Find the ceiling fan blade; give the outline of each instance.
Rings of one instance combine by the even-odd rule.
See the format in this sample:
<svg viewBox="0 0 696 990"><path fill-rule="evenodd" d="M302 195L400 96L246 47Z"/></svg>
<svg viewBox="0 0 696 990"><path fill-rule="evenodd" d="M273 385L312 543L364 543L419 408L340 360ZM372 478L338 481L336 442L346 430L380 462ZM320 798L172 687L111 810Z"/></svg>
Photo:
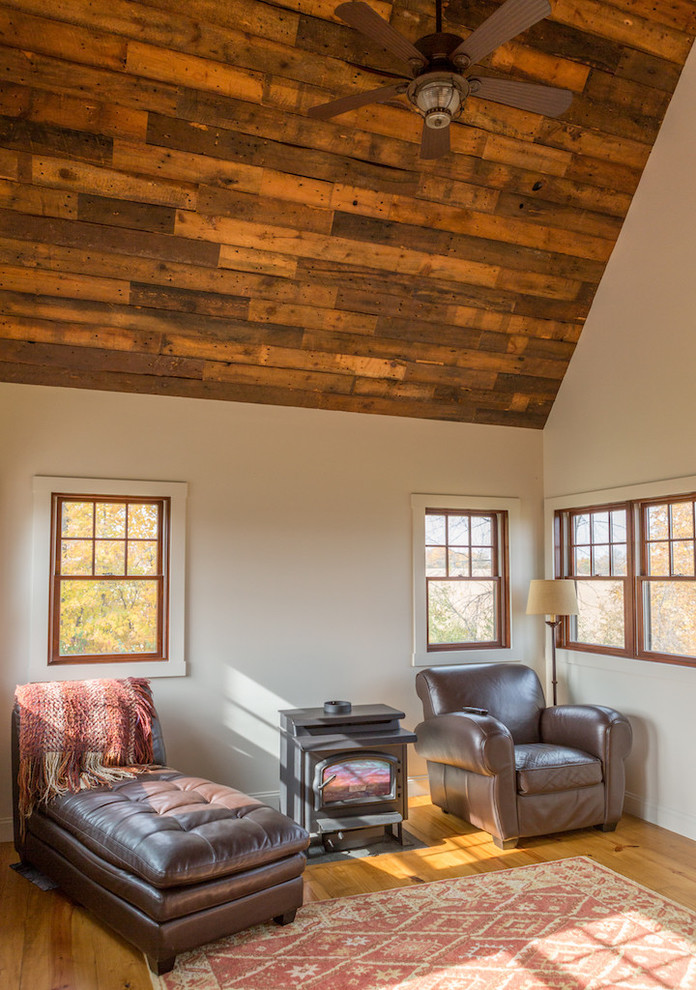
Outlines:
<svg viewBox="0 0 696 990"><path fill-rule="evenodd" d="M494 50L551 13L551 7L548 0L507 0L463 42L452 52L450 57L455 60L457 56L466 56L469 64L478 63Z"/></svg>
<svg viewBox="0 0 696 990"><path fill-rule="evenodd" d="M450 149L450 126L439 128L431 128L424 122L421 142L420 155L421 159L434 159L439 158L448 153Z"/></svg>
<svg viewBox="0 0 696 990"><path fill-rule="evenodd" d="M327 119L368 104L384 102L401 94L405 89L405 84L397 84L367 91L363 93L350 95L330 102L309 108L306 113L312 117L319 119Z"/></svg>
<svg viewBox="0 0 696 990"><path fill-rule="evenodd" d="M361 0L353 0L340 4L334 13L346 23L391 52L401 59L407 62L415 61L420 65L426 65L426 60L422 53L367 4Z"/></svg>
<svg viewBox="0 0 696 990"><path fill-rule="evenodd" d="M569 108L574 95L568 90L516 81L493 78L469 78L470 95L484 99L551 117L557 116Z"/></svg>

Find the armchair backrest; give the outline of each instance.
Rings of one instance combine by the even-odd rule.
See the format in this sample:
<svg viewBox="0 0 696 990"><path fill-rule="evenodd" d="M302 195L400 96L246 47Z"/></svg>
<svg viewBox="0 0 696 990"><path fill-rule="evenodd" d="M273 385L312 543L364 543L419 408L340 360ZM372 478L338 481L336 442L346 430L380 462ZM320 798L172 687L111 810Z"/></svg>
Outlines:
<svg viewBox="0 0 696 990"><path fill-rule="evenodd" d="M508 728L515 744L539 742L541 714L546 707L542 688L536 673L529 667L515 663L493 663L487 664L453 665L434 667L419 671L416 678L416 690L423 704L425 718L473 707L485 709Z"/></svg>

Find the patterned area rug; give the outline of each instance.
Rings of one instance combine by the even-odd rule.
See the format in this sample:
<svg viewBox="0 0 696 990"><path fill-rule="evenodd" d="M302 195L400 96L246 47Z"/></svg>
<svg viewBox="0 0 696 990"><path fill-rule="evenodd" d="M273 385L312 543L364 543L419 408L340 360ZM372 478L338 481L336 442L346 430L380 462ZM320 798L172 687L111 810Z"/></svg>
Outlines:
<svg viewBox="0 0 696 990"><path fill-rule="evenodd" d="M291 926L262 925L179 956L173 972L153 981L158 990L393 990L620 990L696 990L696 914L581 856L544 864L307 904Z"/></svg>

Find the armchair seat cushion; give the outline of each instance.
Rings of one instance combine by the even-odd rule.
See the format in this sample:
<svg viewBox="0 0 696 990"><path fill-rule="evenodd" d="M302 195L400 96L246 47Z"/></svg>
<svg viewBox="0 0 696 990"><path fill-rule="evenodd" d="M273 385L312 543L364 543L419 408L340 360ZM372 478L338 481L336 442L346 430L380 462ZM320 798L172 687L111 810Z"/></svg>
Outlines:
<svg viewBox="0 0 696 990"><path fill-rule="evenodd" d="M517 790L520 795L544 794L587 787L602 783L602 766L600 760L578 749L541 743L529 743L515 746L515 762Z"/></svg>

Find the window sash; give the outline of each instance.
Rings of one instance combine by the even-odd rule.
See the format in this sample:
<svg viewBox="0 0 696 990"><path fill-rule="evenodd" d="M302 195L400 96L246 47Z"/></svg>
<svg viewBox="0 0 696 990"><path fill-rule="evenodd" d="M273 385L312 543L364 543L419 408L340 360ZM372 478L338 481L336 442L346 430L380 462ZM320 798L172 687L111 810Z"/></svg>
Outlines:
<svg viewBox="0 0 696 990"><path fill-rule="evenodd" d="M646 606L651 588L664 584L676 591L680 585L685 588L690 584L696 586L696 577L658 577L641 576L636 579L636 594L639 636L639 642L638 657L662 662L679 663L686 665L696 665L696 637L693 632L690 638L692 642L692 652L671 652L652 648L652 627L650 609Z"/></svg>
<svg viewBox="0 0 696 990"><path fill-rule="evenodd" d="M480 510L444 508L425 508L425 516L443 516L447 519L445 543L424 543L423 552L429 547L442 547L445 551L445 575L428 575L426 566L425 582L426 648L427 653L469 650L502 648L509 647L509 585L508 514L506 510ZM458 640L453 642L431 642L431 627L430 592L431 584L438 582L491 583L494 591L493 614L494 636L489 639ZM468 548L468 575L450 575L450 548L460 546ZM454 517L469 518L468 540L463 544L449 542L449 519ZM479 545L473 541L471 519L489 519L491 524L491 542ZM473 574L475 549L491 549L491 569L489 574Z"/></svg>
<svg viewBox="0 0 696 990"><path fill-rule="evenodd" d="M166 497L102 496L74 493L52 493L51 518L51 560L50 573L48 665L152 661L167 661L169 633L168 612L169 591L170 499ZM87 653L74 654L61 652L61 604L63 587L77 582L110 583L119 581L149 584L156 589L156 616L154 621L156 645L154 651ZM112 538L124 542L124 574L98 574L95 563L96 544L108 540L97 533L95 522L98 504L125 505L126 522L123 537ZM128 543L156 542L151 538L130 537L128 533L128 510L131 505L156 505L158 522L157 531L156 571L151 575L128 574ZM67 502L92 503L92 524L90 536L72 537L62 535L63 504ZM77 539L92 543L91 574L62 574L62 544Z"/></svg>
<svg viewBox="0 0 696 990"><path fill-rule="evenodd" d="M622 586L623 608L623 646L613 645L607 642L597 643L578 637L579 618L575 616L562 617L559 636L559 645L569 649L594 653L599 652L623 656L630 655L632 621L631 616L631 582L629 577L622 578L613 576L599 576L595 577L574 577L578 593L578 600L582 602L581 585L599 585L619 582Z"/></svg>
<svg viewBox="0 0 696 990"><path fill-rule="evenodd" d="M501 641L501 601L503 593L502 578L498 577L426 577L426 616L427 648L428 652L436 652L454 650L482 648L495 648L504 645ZM455 582L463 584L491 584L493 588L493 618L494 636L489 639L458 640L450 642L433 642L430 635L431 623L431 599L430 590L432 584L445 583Z"/></svg>

